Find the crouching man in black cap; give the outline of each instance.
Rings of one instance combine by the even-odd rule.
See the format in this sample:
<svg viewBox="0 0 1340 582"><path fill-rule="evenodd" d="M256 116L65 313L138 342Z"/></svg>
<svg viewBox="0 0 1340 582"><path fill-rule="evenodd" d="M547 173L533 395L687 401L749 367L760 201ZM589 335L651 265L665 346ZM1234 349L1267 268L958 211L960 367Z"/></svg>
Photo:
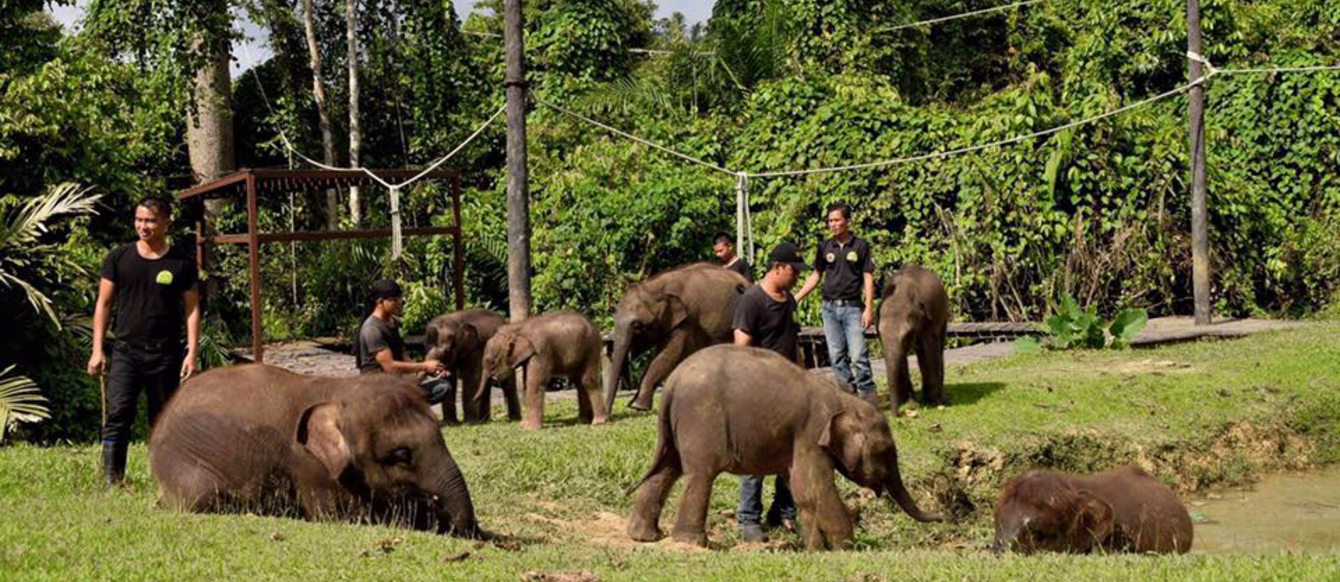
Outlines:
<svg viewBox="0 0 1340 582"><path fill-rule="evenodd" d="M388 279L379 279L372 284L371 291L375 303L373 312L363 323L355 340L355 352L360 373L425 374L420 386L430 404L440 403L445 397L453 379L448 378L445 367L437 360L430 359L420 363L406 360L404 354L404 343L399 331L399 319L403 309L402 289L396 282Z"/></svg>

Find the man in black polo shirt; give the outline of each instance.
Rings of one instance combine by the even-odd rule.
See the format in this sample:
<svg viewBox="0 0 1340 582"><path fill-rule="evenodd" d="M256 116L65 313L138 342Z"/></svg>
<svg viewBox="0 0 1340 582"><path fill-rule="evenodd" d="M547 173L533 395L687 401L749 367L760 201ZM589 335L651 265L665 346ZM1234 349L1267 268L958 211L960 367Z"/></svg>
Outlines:
<svg viewBox="0 0 1340 582"><path fill-rule="evenodd" d="M194 258L185 248L171 246L166 237L172 214L168 202L160 198L146 197L135 207L134 226L139 240L116 248L108 254L102 266L93 322L92 352L86 368L89 376L107 375L102 433L104 474L107 486L119 485L123 480L138 396L142 389L146 392L150 427L183 378L194 373L198 346L200 313L197 288L197 270ZM113 314L113 303L115 307L110 360L105 353L106 330ZM185 350L182 344L182 327L186 332Z"/></svg>
<svg viewBox="0 0 1340 582"><path fill-rule="evenodd" d="M742 258L736 255L734 249L734 240L727 234L722 232L715 235L713 249L715 256L721 261L724 268L739 273L751 283L755 281L754 275L750 264Z"/></svg>
<svg viewBox="0 0 1340 582"><path fill-rule="evenodd" d="M836 382L875 405L875 387L864 332L873 323L874 273L875 266L868 243L850 232L850 206L838 203L828 206L827 225L833 236L821 243L816 254L815 269L796 296L798 301L802 300L824 279L821 310L827 346Z"/></svg>
<svg viewBox="0 0 1340 582"><path fill-rule="evenodd" d="M399 331L399 317L403 309L402 288L394 281L387 279L379 279L372 284L371 289L374 301L374 310L361 326L355 341L355 353L360 374L377 373L408 374L422 373L426 375L420 386L430 404L442 402L455 379L447 378L445 367L437 360L429 359L421 363L406 360L404 354L404 343Z"/></svg>
<svg viewBox="0 0 1340 582"><path fill-rule="evenodd" d="M745 291L738 302L733 320L734 344L770 349L793 361L798 361L798 326L793 318L797 303L789 291L799 279L800 271L808 269L795 246L790 243L782 243L771 253L769 268L761 282ZM766 541L761 525L763 476L742 476L740 499L736 515L742 538L747 542ZM795 531L796 508L785 476L777 476L774 500L767 516L768 525L774 527L780 525Z"/></svg>

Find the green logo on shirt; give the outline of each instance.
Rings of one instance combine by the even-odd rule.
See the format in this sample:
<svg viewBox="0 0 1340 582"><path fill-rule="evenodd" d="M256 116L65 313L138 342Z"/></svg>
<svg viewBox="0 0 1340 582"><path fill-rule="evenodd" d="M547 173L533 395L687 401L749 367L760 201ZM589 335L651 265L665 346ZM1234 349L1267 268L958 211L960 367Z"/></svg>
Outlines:
<svg viewBox="0 0 1340 582"><path fill-rule="evenodd" d="M847 261L851 262L855 262L859 259L857 254L854 250L848 252L846 256Z"/></svg>
<svg viewBox="0 0 1340 582"><path fill-rule="evenodd" d="M163 270L158 272L155 279L158 284L165 285L171 285L174 279L172 273L167 270Z"/></svg>

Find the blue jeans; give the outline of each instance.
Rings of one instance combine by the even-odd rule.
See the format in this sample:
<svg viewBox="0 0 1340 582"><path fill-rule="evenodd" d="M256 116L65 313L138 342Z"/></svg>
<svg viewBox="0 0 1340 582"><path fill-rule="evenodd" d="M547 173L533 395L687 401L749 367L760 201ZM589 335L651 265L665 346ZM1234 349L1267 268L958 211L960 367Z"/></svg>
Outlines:
<svg viewBox="0 0 1340 582"><path fill-rule="evenodd" d="M862 394L874 394L875 388L861 319L864 308L861 304L840 304L824 299L821 310L828 352L836 382L845 388L854 389Z"/></svg>
<svg viewBox="0 0 1340 582"><path fill-rule="evenodd" d="M760 525L763 507L762 492L765 476L742 476L741 481L739 505L736 512L737 522L740 526ZM797 510L788 485L787 478L778 475L775 479L775 492L773 502L767 516L768 524L780 524L782 519L796 519Z"/></svg>
<svg viewBox="0 0 1340 582"><path fill-rule="evenodd" d="M444 377L442 378L428 378L420 382L419 386L430 405L442 403L450 390L454 387L455 377ZM445 403L444 406L454 406L454 403Z"/></svg>

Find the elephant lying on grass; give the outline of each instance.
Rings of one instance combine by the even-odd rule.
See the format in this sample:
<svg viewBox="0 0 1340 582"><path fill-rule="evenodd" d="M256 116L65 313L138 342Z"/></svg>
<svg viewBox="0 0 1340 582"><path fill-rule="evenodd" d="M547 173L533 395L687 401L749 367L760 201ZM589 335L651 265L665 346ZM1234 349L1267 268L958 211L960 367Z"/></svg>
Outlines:
<svg viewBox="0 0 1340 582"><path fill-rule="evenodd" d="M211 370L188 380L172 399L155 426L149 445L151 471L158 485L160 506L195 512L232 511L389 523L466 537L489 537L479 526L464 477L446 447L439 426L420 390L404 378L381 374L338 379L301 375L266 365L241 365Z"/></svg>
<svg viewBox="0 0 1340 582"><path fill-rule="evenodd" d="M662 536L657 522L671 487L682 474L688 481L673 533L675 540L706 545L705 521L713 481L721 471L744 475L787 475L797 505L806 549L844 548L852 542L853 521L832 479L834 470L858 484L890 496L909 515L919 521L941 521L943 516L920 511L906 489L899 471L896 449L885 417L871 405L807 371L774 352L760 348L724 345L705 348L686 359L668 378L659 419L659 439L651 468L638 485L628 534L636 541L654 541Z"/></svg>
<svg viewBox="0 0 1340 582"><path fill-rule="evenodd" d="M1192 545L1193 528L1189 513L1172 490L1138 467L1126 466L1090 475L1076 475L1036 470L1027 472L1010 481L1004 489L995 511L996 551L1011 549L1024 553L1043 551L1086 553L1092 551L1152 553L1186 553Z"/></svg>

